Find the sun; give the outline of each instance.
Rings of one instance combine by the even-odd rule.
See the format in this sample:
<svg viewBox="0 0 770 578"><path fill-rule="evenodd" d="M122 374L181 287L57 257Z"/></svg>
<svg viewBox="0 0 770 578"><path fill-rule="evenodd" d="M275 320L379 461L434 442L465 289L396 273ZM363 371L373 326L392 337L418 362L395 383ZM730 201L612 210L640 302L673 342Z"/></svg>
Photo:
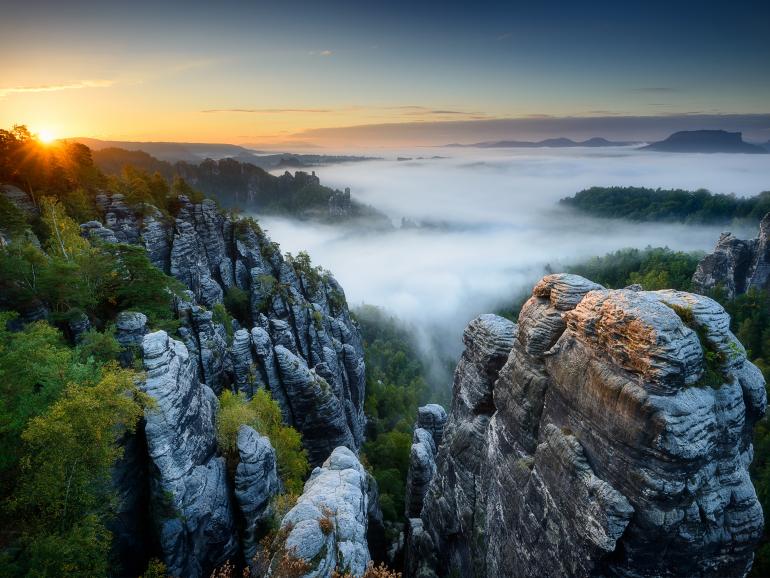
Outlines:
<svg viewBox="0 0 770 578"><path fill-rule="evenodd" d="M38 140L44 144L48 144L54 141L56 137L51 130L45 129L40 129L37 133Z"/></svg>

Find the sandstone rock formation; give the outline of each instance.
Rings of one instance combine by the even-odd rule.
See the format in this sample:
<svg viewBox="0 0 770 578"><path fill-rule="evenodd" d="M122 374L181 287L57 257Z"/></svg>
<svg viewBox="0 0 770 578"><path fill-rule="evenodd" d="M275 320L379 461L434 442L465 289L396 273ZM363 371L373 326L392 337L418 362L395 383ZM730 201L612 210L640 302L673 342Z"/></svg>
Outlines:
<svg viewBox="0 0 770 578"><path fill-rule="evenodd" d="M722 233L713 252L704 257L699 264L693 277L693 284L699 291L707 292L718 287L725 291L727 297L732 298L753 288L762 289L770 289L770 213L761 220L758 238L747 240L740 240L730 233Z"/></svg>
<svg viewBox="0 0 770 578"><path fill-rule="evenodd" d="M487 315L471 322L465 334L466 349L456 371L452 410L437 461L437 471L426 497L421 517L409 523L407 573L412 576L671 576L745 576L763 527L762 511L747 472L753 453L751 438L753 424L765 413L766 397L763 378L729 330L729 318L720 305L706 297L675 291L606 290L576 275L549 275L539 282L521 312L518 325Z"/></svg>
<svg viewBox="0 0 770 578"><path fill-rule="evenodd" d="M164 560L170 575L191 577L208 576L212 570L235 556L238 546L226 475L224 459L216 455L215 414L218 403L213 391L196 379L192 361L184 344L170 338L164 330L146 335L142 342L144 366L148 376L142 388L156 403L145 411L145 437L152 466L151 493L155 524Z"/></svg>
<svg viewBox="0 0 770 578"><path fill-rule="evenodd" d="M234 481L234 492L244 524L244 535L242 541L244 558L247 562L253 559L257 551L259 538L266 533L273 514L271 499L280 492L275 451L268 438L263 436L247 425L242 425L238 430L237 447L240 458Z"/></svg>
<svg viewBox="0 0 770 578"><path fill-rule="evenodd" d="M320 464L338 444L358 450L362 442L365 420L363 409L365 378L363 347L358 329L349 316L342 289L330 275L302 267L299 261L285 259L253 221L237 221L223 214L212 200L195 203L180 195L180 208L173 219L146 205L141 213L127 205L122 195L103 193L96 198L104 216L104 225L93 221L82 226L84 233L107 240L144 245L153 263L189 286L188 295L175 298L175 307L182 325L178 332L192 359L197 377L217 393L227 386L251 395L256 387L267 387L280 405L286 422L300 429L314 466ZM232 287L247 292L251 306L251 326L239 331L214 316L211 308L222 303L225 292Z"/></svg>
<svg viewBox="0 0 770 578"><path fill-rule="evenodd" d="M447 419L447 414L443 407L437 404L429 404L418 408L418 418L413 435L413 441L410 452L410 466L408 472L406 484L405 513L406 519L419 517L422 510L422 505L430 483L436 471L435 457L443 438L444 429Z"/></svg>
<svg viewBox="0 0 770 578"><path fill-rule="evenodd" d="M370 559L367 543L368 505L368 475L352 451L344 447L337 447L321 467L315 468L305 485L304 491L297 503L283 518L281 526L288 531L284 549L295 557L304 560L310 565L310 569L304 576L329 578L336 569L341 574L349 573L353 576L362 576Z"/></svg>

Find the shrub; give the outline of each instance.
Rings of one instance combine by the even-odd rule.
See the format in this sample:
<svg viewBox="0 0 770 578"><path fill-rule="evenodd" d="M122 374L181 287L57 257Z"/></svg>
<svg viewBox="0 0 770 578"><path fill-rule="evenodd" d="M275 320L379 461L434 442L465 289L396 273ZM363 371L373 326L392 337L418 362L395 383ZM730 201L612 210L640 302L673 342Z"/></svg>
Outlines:
<svg viewBox="0 0 770 578"><path fill-rule="evenodd" d="M217 439L221 450L231 468L236 467L239 457L237 451L237 433L240 425L249 425L261 434L267 436L276 452L279 473L286 489L292 493L301 493L308 466L307 455L301 444L301 436L295 429L283 424L279 405L265 389L259 389L249 401L243 393L235 394L226 389L220 397L220 407L217 417Z"/></svg>
<svg viewBox="0 0 770 578"><path fill-rule="evenodd" d="M248 292L245 291L236 286L231 286L226 292L224 298L224 305L231 316L235 318L241 326L246 327L250 325L250 300Z"/></svg>

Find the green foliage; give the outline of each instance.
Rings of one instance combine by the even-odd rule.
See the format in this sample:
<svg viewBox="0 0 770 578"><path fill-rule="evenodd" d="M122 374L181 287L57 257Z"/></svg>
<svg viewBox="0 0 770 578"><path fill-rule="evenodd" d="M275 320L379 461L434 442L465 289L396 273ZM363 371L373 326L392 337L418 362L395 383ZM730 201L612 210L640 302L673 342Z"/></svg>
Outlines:
<svg viewBox="0 0 770 578"><path fill-rule="evenodd" d="M27 220L23 212L19 209L4 195L0 193L0 231L11 237L15 237L20 235L25 231L28 226Z"/></svg>
<svg viewBox="0 0 770 578"><path fill-rule="evenodd" d="M246 327L250 325L251 318L249 293L236 286L233 286L226 290L224 297L224 305L228 313L239 322L241 326Z"/></svg>
<svg viewBox="0 0 770 578"><path fill-rule="evenodd" d="M687 291L691 289L691 278L702 255L698 253L675 252L667 248L647 248L643 250L635 249L622 249L601 257L595 257L576 265L568 267L567 271L579 275L610 288L620 288L633 284L640 284L646 290L654 290L672 288Z"/></svg>
<svg viewBox="0 0 770 578"><path fill-rule="evenodd" d="M380 503L384 519L390 521L399 521L403 519L406 475L408 471L412 441L412 433L403 431L390 431L381 434L372 441L365 443L363 450L367 460L378 483L380 494ZM416 407L414 412L416 416Z"/></svg>
<svg viewBox="0 0 770 578"><path fill-rule="evenodd" d="M365 409L368 419L368 436L370 440L364 447L364 454L371 465L379 486L382 510L386 520L399 522L403 517L403 501L412 435L412 425L416 417L418 406L428 402L432 396L430 387L425 377L427 372L413 341L411 332L394 318L389 316L381 309L371 306L364 306L355 310L355 317L359 324L364 342L366 373L366 390Z"/></svg>
<svg viewBox="0 0 770 578"><path fill-rule="evenodd" d="M172 294L181 292L185 287L179 281L165 274L151 263L144 248L127 244L106 244L102 248L105 254L111 257L112 270L109 275L109 281L103 299L112 304L119 310L134 310L144 312L152 322L171 318L173 314L170 307Z"/></svg>
<svg viewBox="0 0 770 578"><path fill-rule="evenodd" d="M217 438L219 447L232 471L238 463L239 458L237 450L237 432L241 425L249 425L262 435L267 436L276 452L279 473L288 493L301 493L308 468L307 454L302 447L300 434L294 429L283 424L281 413L278 404L265 389L258 389L250 401L243 393L235 394L228 390L223 391L220 397L220 406L217 416Z"/></svg>
<svg viewBox="0 0 770 578"><path fill-rule="evenodd" d="M294 268L297 273L307 285L306 290L311 294L315 294L320 288L323 280L324 270L321 266L313 266L310 257L307 252L301 251L294 257L289 253L286 254L286 259Z"/></svg>
<svg viewBox="0 0 770 578"><path fill-rule="evenodd" d="M69 383L63 394L46 412L31 419L23 433L23 455L16 489L6 506L19 522L21 532L16 541L21 553L11 562L20 575L81 576L107 575L110 533L106 530L106 523L114 512L115 495L111 480L111 468L122 452L117 441L123 433L133 430L143 411L143 399L135 385L136 374L112 364L108 364L100 368L98 381L94 383L75 381Z"/></svg>
<svg viewBox="0 0 770 578"><path fill-rule="evenodd" d="M75 379L85 381L94 378L96 372L92 366L78 364L74 358L73 353L66 345L59 331L44 322L38 322L26 325L22 331L12 332L6 329L7 323L16 316L11 313L0 313L0 449L0 484L5 496L13 485L21 454L21 434L29 420L43 413L59 396L68 382Z"/></svg>
<svg viewBox="0 0 770 578"><path fill-rule="evenodd" d="M111 361L117 361L122 349L120 345L112 332L100 332L94 329L91 329L83 335L80 342L75 349L75 353L78 359L82 363L87 363L92 362L105 363Z"/></svg>
<svg viewBox="0 0 770 578"><path fill-rule="evenodd" d="M714 223L725 224L737 219L744 219L757 222L770 211L770 191L766 191L754 197L743 198L734 195L714 194L702 189L696 191L653 189L638 187L591 187L559 201L564 205L575 208L583 212L602 218L620 218L635 221L679 222L688 223Z"/></svg>
<svg viewBox="0 0 770 578"><path fill-rule="evenodd" d="M228 344L232 343L234 331L233 332L232 318L225 306L221 303L216 303L212 309L212 321L224 326L227 337Z"/></svg>

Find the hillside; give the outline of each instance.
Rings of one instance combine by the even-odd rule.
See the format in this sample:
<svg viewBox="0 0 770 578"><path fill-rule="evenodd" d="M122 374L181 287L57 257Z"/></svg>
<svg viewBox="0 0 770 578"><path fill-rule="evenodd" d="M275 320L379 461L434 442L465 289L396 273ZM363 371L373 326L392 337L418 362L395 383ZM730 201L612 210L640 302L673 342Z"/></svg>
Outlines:
<svg viewBox="0 0 770 578"><path fill-rule="evenodd" d="M567 138L552 138L534 142L532 141L523 141L509 140L482 142L470 144L456 144L444 145L450 147L494 148L561 148L584 147L606 147L627 146L634 143L630 142L615 142L599 137L595 137L582 141L577 141Z"/></svg>
<svg viewBox="0 0 770 578"><path fill-rule="evenodd" d="M641 187L592 187L560 200L561 205L595 217L624 219L642 222L676 222L696 224L728 224L736 220L745 220L757 223L770 209L770 191L766 191L752 197L741 197L731 194L717 194L704 190L690 191L678 189L653 189Z"/></svg>
<svg viewBox="0 0 770 578"><path fill-rule="evenodd" d="M127 167L140 170L150 174L158 173L170 183L176 178L182 178L193 187L220 203L223 207L328 222L347 222L387 229L391 226L389 221L382 213L351 198L349 190L342 191L323 186L315 173L297 171L293 174L287 171L282 175L276 176L250 162L241 162L232 158L213 160L209 158L199 162L178 161L173 163L159 159L141 150L130 151L112 146L91 152L95 165L108 175L121 175Z"/></svg>
<svg viewBox="0 0 770 578"><path fill-rule="evenodd" d="M650 144L641 148L643 150L666 152L699 153L731 153L764 154L768 152L763 147L745 142L740 132L729 132L722 130L697 130L695 131L682 131L674 133L664 140Z"/></svg>

